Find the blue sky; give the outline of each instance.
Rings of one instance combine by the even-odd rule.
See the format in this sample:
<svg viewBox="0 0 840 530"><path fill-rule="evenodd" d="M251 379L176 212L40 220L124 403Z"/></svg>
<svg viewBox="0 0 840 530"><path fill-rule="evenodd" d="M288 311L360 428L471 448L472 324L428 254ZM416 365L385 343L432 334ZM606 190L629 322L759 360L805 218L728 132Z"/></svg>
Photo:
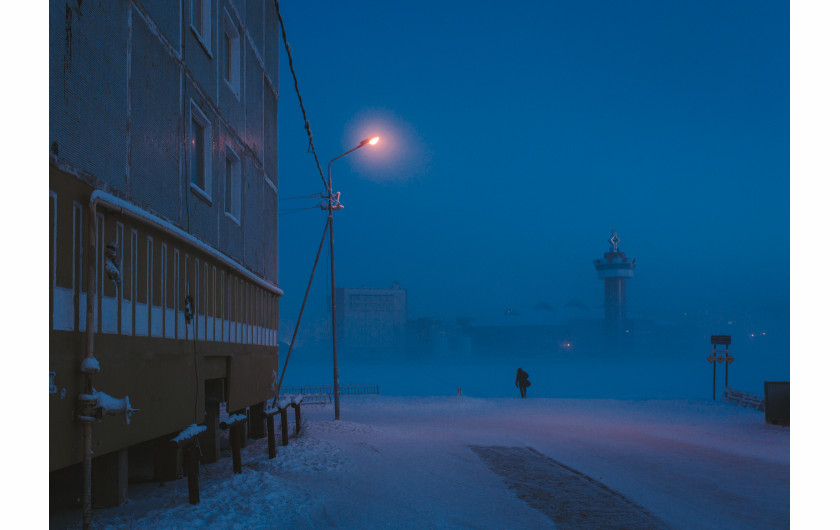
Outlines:
<svg viewBox="0 0 840 530"><path fill-rule="evenodd" d="M336 276L339 287L387 287L396 279L409 291L409 317L482 317L512 307L527 310L542 300L558 307L576 298L598 311L604 294L591 262L606 251L613 226L622 240L620 249L637 260L636 276L628 285L629 310L656 316L693 310L746 311L769 304L786 311L790 289L789 4L773 2L440 2L280 2L280 7L321 166L375 132L383 136L380 146L362 149L333 163L333 179L345 208L336 214ZM308 195L323 190L312 155L285 56L280 59L280 197ZM301 212L281 211L281 286L287 293L280 310L286 319L296 317L323 227L325 212L314 209ZM328 260L324 253L312 296L321 307L328 282ZM318 199L281 201L283 209L316 205Z"/></svg>

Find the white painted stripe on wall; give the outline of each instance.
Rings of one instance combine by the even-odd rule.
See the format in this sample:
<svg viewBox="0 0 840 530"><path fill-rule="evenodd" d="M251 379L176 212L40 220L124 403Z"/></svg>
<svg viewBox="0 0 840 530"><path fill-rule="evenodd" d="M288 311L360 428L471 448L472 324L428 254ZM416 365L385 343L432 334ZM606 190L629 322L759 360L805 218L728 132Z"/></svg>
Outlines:
<svg viewBox="0 0 840 530"><path fill-rule="evenodd" d="M175 248L173 250L173 261L174 265L173 270L173 292L174 306L172 310L174 314L174 321L172 327L173 332L176 339L183 336L179 327L180 325L179 313L178 309L180 306L181 301L180 280L180 253L179 249Z"/></svg>
<svg viewBox="0 0 840 530"><path fill-rule="evenodd" d="M167 300L168 266L168 248L165 243L161 242L161 250L160 254L161 266L161 314L161 320L163 328L161 332L161 336L169 336L168 322L166 318L166 309L165 307Z"/></svg>
<svg viewBox="0 0 840 530"><path fill-rule="evenodd" d="M130 300L122 299L122 335L132 335L132 304Z"/></svg>
<svg viewBox="0 0 840 530"><path fill-rule="evenodd" d="M74 290L71 288L66 288L55 286L53 293L53 329L57 330L70 331L74 331L74 318L75 314L73 300Z"/></svg>
<svg viewBox="0 0 840 530"><path fill-rule="evenodd" d="M52 289L54 294L53 299L53 328L57 330L55 319L56 308L55 291L57 286L56 283L56 268L58 248L57 247L57 233L58 214L57 205L58 201L56 192L49 190L49 196L52 210L51 213L53 217L53 224L52 228L53 234L53 238L50 244L52 248L53 259L50 265L50 286Z"/></svg>
<svg viewBox="0 0 840 530"><path fill-rule="evenodd" d="M166 308L165 311L166 324L165 327L165 334L166 338L177 338L175 333L177 322L177 313L174 308Z"/></svg>
<svg viewBox="0 0 840 530"><path fill-rule="evenodd" d="M102 333L113 334L118 333L118 302L116 297L104 296L102 298Z"/></svg>
<svg viewBox="0 0 840 530"><path fill-rule="evenodd" d="M117 239L119 258L118 268L120 272L121 280L116 286L117 293L116 300L117 307L118 329L117 333L125 334L125 319L123 316L125 306L123 302L124 298L125 272L125 250L124 225L120 222L116 222L117 235Z"/></svg>
<svg viewBox="0 0 840 530"><path fill-rule="evenodd" d="M145 303L136 302L136 320L135 324L137 336L149 336L148 305Z"/></svg>
<svg viewBox="0 0 840 530"><path fill-rule="evenodd" d="M151 336L158 337L163 337L163 316L162 307L153 305L151 309Z"/></svg>
<svg viewBox="0 0 840 530"><path fill-rule="evenodd" d="M81 294L82 276L82 261L83 255L82 240L82 205L74 200L73 207L73 237L72 260L73 282L74 293L77 289ZM78 315L79 326L84 326L83 322L85 318L85 314L80 311Z"/></svg>

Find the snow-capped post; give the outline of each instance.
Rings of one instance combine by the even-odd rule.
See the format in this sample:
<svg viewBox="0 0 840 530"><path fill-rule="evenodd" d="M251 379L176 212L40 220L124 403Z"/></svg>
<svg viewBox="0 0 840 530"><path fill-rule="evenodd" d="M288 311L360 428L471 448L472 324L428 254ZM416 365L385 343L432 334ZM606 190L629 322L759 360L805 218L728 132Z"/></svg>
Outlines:
<svg viewBox="0 0 840 530"><path fill-rule="evenodd" d="M295 424L296 430L295 432L296 436L299 436L301 429L302 423L301 412L301 408L300 408L303 397L302 395L296 395L292 400L291 405L295 412Z"/></svg>
<svg viewBox="0 0 840 530"><path fill-rule="evenodd" d="M230 429L230 440L232 453L233 469L235 474L242 474L241 459L241 452L240 429L244 426L244 422L247 420L247 416L243 414L235 414L219 424L220 429L225 430Z"/></svg>
<svg viewBox="0 0 840 530"><path fill-rule="evenodd" d="M200 426L193 424L191 425L169 441L169 447L175 451L181 448L188 478L188 483L189 503L195 505L200 503L198 476L199 460L199 451L197 445L198 436L203 432L207 430L207 426Z"/></svg>
<svg viewBox="0 0 840 530"><path fill-rule="evenodd" d="M280 408L273 406L263 411L263 416L266 422L268 443L268 458L271 459L275 458L276 454L276 441L274 419L275 415L281 412Z"/></svg>
<svg viewBox="0 0 840 530"><path fill-rule="evenodd" d="M276 455L276 448L274 416L279 413L281 417L281 445L285 447L289 444L288 421L288 407L294 407L296 416L296 434L300 433L301 426L300 409L300 405L303 400L303 395L298 395L291 398L285 397L275 405L265 410L262 415L267 419L269 459L273 459Z"/></svg>
<svg viewBox="0 0 840 530"><path fill-rule="evenodd" d="M281 415L281 446L288 446L289 441L288 428L288 407L291 403L291 401L288 397L284 397L282 401L278 405L278 410Z"/></svg>

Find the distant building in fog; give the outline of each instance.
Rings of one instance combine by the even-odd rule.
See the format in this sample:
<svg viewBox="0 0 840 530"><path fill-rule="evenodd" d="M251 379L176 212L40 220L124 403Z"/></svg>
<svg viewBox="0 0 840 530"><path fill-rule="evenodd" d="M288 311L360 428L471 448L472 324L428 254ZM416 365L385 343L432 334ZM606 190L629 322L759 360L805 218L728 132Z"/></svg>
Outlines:
<svg viewBox="0 0 840 530"><path fill-rule="evenodd" d="M406 290L402 288L398 282L394 282L391 288L384 289L376 288L336 288L336 314L337 336L340 348L358 352L396 352L405 350L407 315L407 303Z"/></svg>

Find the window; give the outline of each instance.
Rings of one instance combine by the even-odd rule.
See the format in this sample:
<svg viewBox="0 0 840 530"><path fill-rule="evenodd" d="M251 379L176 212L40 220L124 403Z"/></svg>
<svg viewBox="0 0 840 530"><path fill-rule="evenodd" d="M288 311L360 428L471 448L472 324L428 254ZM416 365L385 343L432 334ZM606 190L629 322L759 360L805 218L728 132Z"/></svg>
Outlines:
<svg viewBox="0 0 840 530"><path fill-rule="evenodd" d="M223 56L222 65L223 71L223 77L238 99L240 88L240 33L226 9L224 15L223 46L222 52Z"/></svg>
<svg viewBox="0 0 840 530"><path fill-rule="evenodd" d="M192 102L190 125L190 163L191 187L197 194L207 200L211 202L211 187L212 183L211 174L211 156L212 140L210 123L196 105Z"/></svg>
<svg viewBox="0 0 840 530"><path fill-rule="evenodd" d="M226 143L225 170L225 211L226 215L238 223L239 221L241 209L241 166L240 159L232 147Z"/></svg>
<svg viewBox="0 0 840 530"><path fill-rule="evenodd" d="M191 0L191 28L204 48L207 53L210 54L211 45L211 0Z"/></svg>

